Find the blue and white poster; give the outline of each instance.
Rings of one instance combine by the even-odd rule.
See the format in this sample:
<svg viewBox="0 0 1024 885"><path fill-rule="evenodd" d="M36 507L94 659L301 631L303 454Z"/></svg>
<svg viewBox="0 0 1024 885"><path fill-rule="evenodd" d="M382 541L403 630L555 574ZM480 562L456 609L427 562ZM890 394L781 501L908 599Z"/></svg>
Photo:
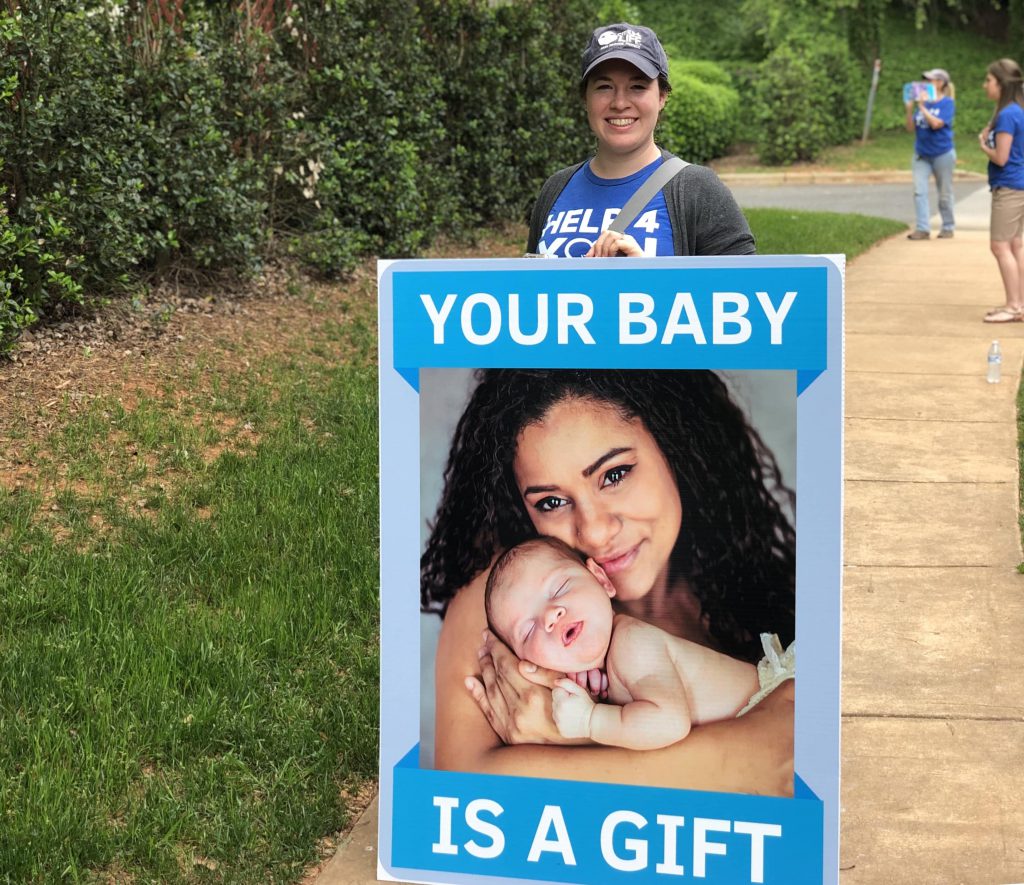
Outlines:
<svg viewBox="0 0 1024 885"><path fill-rule="evenodd" d="M838 883L842 504L843 256L745 256L715 258L382 261L379 270L381 558L381 733L378 877L385 881L436 883Z"/></svg>

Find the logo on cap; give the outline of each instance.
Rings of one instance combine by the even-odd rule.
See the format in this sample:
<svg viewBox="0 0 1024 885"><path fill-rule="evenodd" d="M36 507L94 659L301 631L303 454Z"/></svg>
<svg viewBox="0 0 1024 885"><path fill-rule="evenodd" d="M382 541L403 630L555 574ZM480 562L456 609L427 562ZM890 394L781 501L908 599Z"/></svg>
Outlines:
<svg viewBox="0 0 1024 885"><path fill-rule="evenodd" d="M598 37L599 46L606 47L614 43L618 43L633 46L640 46L643 41L642 35L638 32L632 29L628 29L620 32L610 31L606 31Z"/></svg>

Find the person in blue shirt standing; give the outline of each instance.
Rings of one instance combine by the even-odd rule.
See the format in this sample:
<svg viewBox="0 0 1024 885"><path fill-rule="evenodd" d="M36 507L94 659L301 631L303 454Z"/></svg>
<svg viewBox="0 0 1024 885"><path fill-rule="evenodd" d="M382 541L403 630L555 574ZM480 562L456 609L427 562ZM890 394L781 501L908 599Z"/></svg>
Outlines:
<svg viewBox="0 0 1024 885"><path fill-rule="evenodd" d="M1005 304L993 309L984 318L985 322L996 323L1021 321L1024 317L1024 250L1021 245L1024 228L1024 76L1019 65L1011 59L1001 59L989 65L983 86L989 99L998 103L990 123L979 133L979 147L989 158L988 175L992 198L990 229L990 245L1000 270L1005 292Z"/></svg>
<svg viewBox="0 0 1024 885"><path fill-rule="evenodd" d="M955 114L954 87L946 70L935 68L923 73L923 78L935 87L937 98L930 101L920 94L917 101L906 102L906 129L915 132L915 150L912 164L916 220L915 230L907 235L910 240L926 240L930 238L929 177L934 175L938 189L941 224L939 238L951 238L954 234L954 203L952 183L956 159L953 137L953 122Z"/></svg>
<svg viewBox="0 0 1024 885"><path fill-rule="evenodd" d="M621 234L608 228L619 212L670 155L655 143L655 127L670 92L668 58L654 31L643 26L622 22L596 28L583 52L579 86L589 125L596 139L596 152L587 160L554 173L542 187L531 216L527 253L558 257L651 257L669 255L735 255L755 253L755 242L747 222L731 193L710 168L689 164L663 186Z"/></svg>

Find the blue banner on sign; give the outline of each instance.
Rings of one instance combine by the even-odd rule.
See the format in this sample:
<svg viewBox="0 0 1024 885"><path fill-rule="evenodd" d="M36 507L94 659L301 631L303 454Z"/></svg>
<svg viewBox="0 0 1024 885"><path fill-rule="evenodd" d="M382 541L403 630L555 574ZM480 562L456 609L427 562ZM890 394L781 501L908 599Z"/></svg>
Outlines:
<svg viewBox="0 0 1024 885"><path fill-rule="evenodd" d="M395 368L475 366L481 367L790 369L820 371L826 367L826 353L827 271L823 266L792 268L635 268L628 271L564 269L444 272L422 271L396 275L394 285L394 364Z"/></svg>
<svg viewBox="0 0 1024 885"><path fill-rule="evenodd" d="M822 802L804 787L804 798L784 799L732 794L420 770L415 747L394 769L393 840L392 863L399 868L570 883L649 883L699 881L708 883L797 885L822 883Z"/></svg>

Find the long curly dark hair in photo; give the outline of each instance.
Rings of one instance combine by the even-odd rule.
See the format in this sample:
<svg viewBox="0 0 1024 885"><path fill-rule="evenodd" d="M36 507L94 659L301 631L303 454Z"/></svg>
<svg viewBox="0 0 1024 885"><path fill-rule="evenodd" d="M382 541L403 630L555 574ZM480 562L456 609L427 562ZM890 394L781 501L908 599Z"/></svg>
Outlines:
<svg viewBox="0 0 1024 885"><path fill-rule="evenodd" d="M731 397L725 384L714 372L698 370L546 370L490 369L477 371L477 385L457 425L444 474L444 491L421 563L421 602L423 610L443 614L454 593L487 568L498 553L536 534L514 480L513 466L518 436L525 427L540 421L553 406L565 400L586 400L614 408L625 420L640 419L657 443L674 473L683 509L683 522L670 563L672 579L684 578L700 604L711 635L725 653L753 662L761 658L760 632L777 633L785 648L795 637L795 533L779 501L794 503L793 493L783 483L774 457Z"/></svg>

